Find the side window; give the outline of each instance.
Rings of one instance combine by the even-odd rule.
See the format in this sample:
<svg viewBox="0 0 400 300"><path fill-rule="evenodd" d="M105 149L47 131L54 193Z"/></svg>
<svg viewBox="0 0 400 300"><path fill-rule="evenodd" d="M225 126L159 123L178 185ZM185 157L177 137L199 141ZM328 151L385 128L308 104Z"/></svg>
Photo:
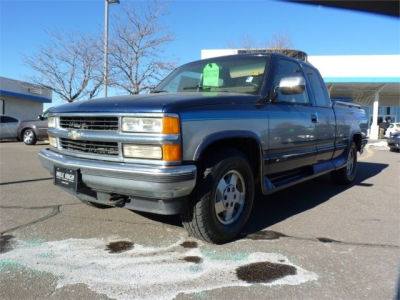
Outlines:
<svg viewBox="0 0 400 300"><path fill-rule="evenodd" d="M328 95L327 90L323 81L319 74L314 70L312 68L306 67L305 68L306 73L311 85L311 89L315 98L316 106L323 107L330 107L331 103L330 99Z"/></svg>
<svg viewBox="0 0 400 300"><path fill-rule="evenodd" d="M277 67L275 71L273 86L275 87L279 86L280 80L285 77L303 76L299 65L295 62L284 59L280 59L278 63ZM284 102L298 104L308 104L310 103L308 95L306 89L302 94L286 95L282 94L278 89L276 89L278 102Z"/></svg>
<svg viewBox="0 0 400 300"><path fill-rule="evenodd" d="M14 118L6 116L3 116L2 118L2 122L5 123L19 122L18 121L18 120Z"/></svg>

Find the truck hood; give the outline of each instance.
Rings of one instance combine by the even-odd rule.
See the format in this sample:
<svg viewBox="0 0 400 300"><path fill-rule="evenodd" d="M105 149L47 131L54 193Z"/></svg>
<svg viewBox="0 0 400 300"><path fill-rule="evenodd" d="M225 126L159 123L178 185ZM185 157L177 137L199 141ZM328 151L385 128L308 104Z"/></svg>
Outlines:
<svg viewBox="0 0 400 300"><path fill-rule="evenodd" d="M255 95L231 93L219 93L205 92L203 93L168 93L137 95L131 95L97 99L82 101L78 101L51 108L49 113L74 113L91 112L95 113L108 112L130 113L135 112L144 112L148 113L155 112L179 112L183 110L191 109L198 107L221 105L236 105L253 103L260 97Z"/></svg>

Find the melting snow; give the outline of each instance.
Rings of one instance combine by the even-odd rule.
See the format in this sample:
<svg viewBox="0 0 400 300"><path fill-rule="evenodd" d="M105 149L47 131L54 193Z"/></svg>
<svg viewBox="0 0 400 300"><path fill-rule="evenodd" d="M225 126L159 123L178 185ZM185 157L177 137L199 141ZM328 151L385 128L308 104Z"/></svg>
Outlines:
<svg viewBox="0 0 400 300"><path fill-rule="evenodd" d="M224 287L233 286L248 286L252 285L237 278L236 273L237 268L251 263L262 262L283 263L295 267L297 271L295 275L291 275L263 285L296 285L319 278L316 274L305 270L293 264L282 254L257 252L246 255L234 255L221 257L210 255L198 248L187 249L181 246L183 239L167 247L151 248L136 244L130 250L115 254L106 251L106 246L111 240L95 239L69 239L59 241L45 242L35 245L27 245L21 241L16 242L17 247L11 251L0 255L0 261L13 261L35 270L51 273L58 278L58 288L68 285L82 283L86 284L90 289L116 299L170 299L181 293L192 293ZM185 261L185 257L199 257L199 263Z"/></svg>

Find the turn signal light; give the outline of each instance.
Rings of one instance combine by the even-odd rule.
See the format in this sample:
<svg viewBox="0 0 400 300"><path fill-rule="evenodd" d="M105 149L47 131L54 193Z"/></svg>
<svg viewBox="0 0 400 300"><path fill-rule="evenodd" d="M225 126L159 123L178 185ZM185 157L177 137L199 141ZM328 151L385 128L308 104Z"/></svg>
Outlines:
<svg viewBox="0 0 400 300"><path fill-rule="evenodd" d="M180 134L180 127L179 118L166 116L167 117L163 117L163 128L162 133L165 134Z"/></svg>
<svg viewBox="0 0 400 300"><path fill-rule="evenodd" d="M182 150L181 145L164 145L162 146L163 154L163 160L166 161L181 161L182 159Z"/></svg>

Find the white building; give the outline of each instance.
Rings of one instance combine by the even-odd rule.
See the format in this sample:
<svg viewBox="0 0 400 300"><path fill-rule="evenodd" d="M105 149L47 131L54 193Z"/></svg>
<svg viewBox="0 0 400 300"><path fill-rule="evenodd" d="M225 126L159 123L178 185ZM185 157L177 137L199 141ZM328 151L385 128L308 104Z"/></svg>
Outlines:
<svg viewBox="0 0 400 300"><path fill-rule="evenodd" d="M6 78L0 76L0 115L4 114L12 116L22 120L36 119L37 116L43 112L43 103L52 103L52 93L50 89L45 88L29 83Z"/></svg>
<svg viewBox="0 0 400 300"><path fill-rule="evenodd" d="M378 125L384 121L395 122L400 122L400 55L395 55L355 55L333 56L308 56L308 62L318 68L327 85L331 97L350 97L354 99L354 102L364 106L370 123L370 139L378 139ZM201 51L201 59L227 55L237 54L239 49L206 49Z"/></svg>

